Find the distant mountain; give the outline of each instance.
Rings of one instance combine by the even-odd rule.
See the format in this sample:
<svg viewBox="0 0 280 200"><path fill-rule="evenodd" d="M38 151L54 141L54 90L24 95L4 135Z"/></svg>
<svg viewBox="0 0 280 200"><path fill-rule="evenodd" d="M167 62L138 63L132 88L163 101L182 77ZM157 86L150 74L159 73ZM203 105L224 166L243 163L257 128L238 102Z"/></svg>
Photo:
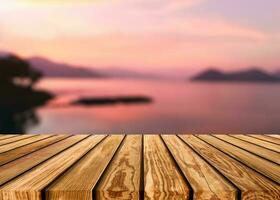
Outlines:
<svg viewBox="0 0 280 200"><path fill-rule="evenodd" d="M115 67L97 68L93 69L92 67L80 66L52 61L52 60L42 57L34 56L36 57L32 57L25 59L31 64L33 68L41 72L44 76L49 77L59 77L82 78L121 78L144 79L165 79L170 77L167 75L163 75L157 72L156 73L142 72L132 70L125 68ZM9 55L13 53L0 50L0 57L4 57Z"/></svg>
<svg viewBox="0 0 280 200"><path fill-rule="evenodd" d="M102 78L106 77L107 78L127 78L142 79L159 78L160 76L152 74L146 73L137 72L132 70L110 67L112 68L92 69L89 67L83 67L66 64L59 63L40 57L32 57L28 59L28 60L34 68L42 72L44 76L51 77L78 77L82 78L83 77Z"/></svg>
<svg viewBox="0 0 280 200"><path fill-rule="evenodd" d="M44 76L51 77L86 77L101 78L106 76L98 72L84 67L74 66L66 64L61 63L57 63L41 57L32 57L28 59L28 60L32 66L34 68L38 70L43 73Z"/></svg>
<svg viewBox="0 0 280 200"><path fill-rule="evenodd" d="M191 80L196 81L227 81L246 82L280 82L280 78L275 75L272 75L264 71L257 68L247 70L229 73L225 73L216 69L209 69L191 78Z"/></svg>
<svg viewBox="0 0 280 200"><path fill-rule="evenodd" d="M275 75L280 78L280 70L279 70L275 72Z"/></svg>

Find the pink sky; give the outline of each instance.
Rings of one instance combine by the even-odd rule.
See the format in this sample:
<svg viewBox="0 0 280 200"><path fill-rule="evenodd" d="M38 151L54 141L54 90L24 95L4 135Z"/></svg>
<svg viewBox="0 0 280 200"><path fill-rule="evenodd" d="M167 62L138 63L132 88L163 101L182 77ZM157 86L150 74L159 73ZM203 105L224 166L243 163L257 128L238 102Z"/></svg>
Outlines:
<svg viewBox="0 0 280 200"><path fill-rule="evenodd" d="M209 66L217 66L228 69L239 68L253 65L262 66L269 70L280 68L280 21L280 5L279 0L236 0L232 2L228 0L108 0L61 1L53 0L37 1L33 0L0 0L0 50L13 52L25 57L34 56L41 56L58 61L82 65L98 67L112 66L165 69L170 68L200 69Z"/></svg>

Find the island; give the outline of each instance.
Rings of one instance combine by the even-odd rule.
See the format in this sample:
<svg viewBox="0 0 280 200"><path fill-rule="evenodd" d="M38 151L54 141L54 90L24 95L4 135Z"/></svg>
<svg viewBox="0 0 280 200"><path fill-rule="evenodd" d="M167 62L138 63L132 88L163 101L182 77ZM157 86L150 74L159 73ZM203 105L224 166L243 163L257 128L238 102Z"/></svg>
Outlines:
<svg viewBox="0 0 280 200"><path fill-rule="evenodd" d="M226 73L216 69L209 69L191 78L192 81L199 81L218 82L223 81L242 82L271 82L280 83L280 79L278 76L271 74L268 73L263 70L256 68L246 70Z"/></svg>
<svg viewBox="0 0 280 200"><path fill-rule="evenodd" d="M95 97L81 98L72 102L73 105L82 105L87 106L102 105L106 105L125 104L144 104L151 103L152 101L152 99L148 97L144 96L122 96L118 97Z"/></svg>

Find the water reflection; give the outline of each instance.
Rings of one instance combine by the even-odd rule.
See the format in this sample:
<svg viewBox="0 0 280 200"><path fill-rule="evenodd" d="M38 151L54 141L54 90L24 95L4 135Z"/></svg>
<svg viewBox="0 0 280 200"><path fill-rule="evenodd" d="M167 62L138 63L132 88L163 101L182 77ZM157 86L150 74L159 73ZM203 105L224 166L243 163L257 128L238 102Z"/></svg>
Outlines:
<svg viewBox="0 0 280 200"><path fill-rule="evenodd" d="M25 133L28 129L29 128L38 124L39 123L39 119L36 113L33 109L22 111L17 110L13 109L1 108L0 117L0 132L3 133Z"/></svg>
<svg viewBox="0 0 280 200"><path fill-rule="evenodd" d="M215 83L211 84L205 83L197 83L182 81L163 81L141 80L120 80L72 79L44 79L37 87L54 92L58 96L48 106L38 109L38 114L41 120L39 125L29 131L33 133L47 132L58 133L64 132L71 133L83 133L87 132L100 133L156 133L193 132L202 133L206 132L233 133L275 133L279 132L280 116L280 84L255 84L241 83L235 84ZM99 106L85 107L79 105L61 106L80 98L88 98L102 96L129 96L137 94L144 95L150 97L154 100L151 104L131 105Z"/></svg>

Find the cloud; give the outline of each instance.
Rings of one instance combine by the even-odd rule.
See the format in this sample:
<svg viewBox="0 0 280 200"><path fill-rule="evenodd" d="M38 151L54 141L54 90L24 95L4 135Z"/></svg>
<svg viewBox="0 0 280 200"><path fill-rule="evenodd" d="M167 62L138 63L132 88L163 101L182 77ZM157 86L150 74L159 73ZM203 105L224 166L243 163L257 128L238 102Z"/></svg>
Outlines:
<svg viewBox="0 0 280 200"><path fill-rule="evenodd" d="M7 1L5 0L0 0L0 4L3 1L3 5L5 1L6 4L23 5L41 5L46 4L44 5L51 4L57 5L62 4L76 4L89 3L93 3L102 2L102 0L78 0L80 1L72 0L39 0L41 1L35 0L11 0Z"/></svg>
<svg viewBox="0 0 280 200"><path fill-rule="evenodd" d="M171 0L173 1L167 0L130 0L78 0L80 1L74 0L39 0L41 1L35 0L10 0L8 1L4 0L0 0L0 2L2 9L15 9L38 6L49 7L54 7L58 6L60 7L83 6L90 6L92 5L101 7L105 5L105 7L126 8L130 8L127 10L121 10L125 12L130 11L136 13L140 12L143 13L158 13L158 14L192 7L198 5L203 2L208 0Z"/></svg>
<svg viewBox="0 0 280 200"><path fill-rule="evenodd" d="M170 12L183 9L189 8L198 5L207 0L171 0L173 1L167 0L148 0L150 1L144 0L125 0L126 4L130 7L135 11L142 12L148 12L161 13Z"/></svg>
<svg viewBox="0 0 280 200"><path fill-rule="evenodd" d="M178 20L173 22L173 30L179 32L194 35L198 37L205 37L209 38L214 37L221 37L221 39L229 38L233 38L246 39L249 41L255 40L256 41L263 41L267 39L267 38L266 34L261 31L253 29L249 27L244 26L224 20L225 19L209 18L192 18L190 19Z"/></svg>
<svg viewBox="0 0 280 200"><path fill-rule="evenodd" d="M206 0L171 0L173 1L165 0L148 0L150 1L144 0L78 0L80 1L74 0L39 0L41 1L35 0L10 0L10 2L22 3L26 3L32 5L52 4L56 5L63 4L84 4L82 3L93 4L98 3L105 4L110 3L110 4L114 3L129 4L137 7L141 9L141 8L148 9L159 9L167 7L171 7L169 8L175 7L179 8L180 7L188 7L196 5Z"/></svg>
<svg viewBox="0 0 280 200"><path fill-rule="evenodd" d="M225 38L236 38L252 40L264 40L266 36L263 32L228 21L222 18L205 16L195 16L195 15L179 17L172 11L175 9L181 9L197 5L206 0L149 0L111 0L110 3L102 1L101 5L82 6L50 7L42 9L26 8L17 10L13 12L0 12L0 21L2 29L5 29L7 33L20 36L48 39L58 37L70 36L77 37L89 37L94 35L118 33L135 34L149 34L153 35L164 34L179 34L187 36L191 35L199 38L203 37L209 39L218 37ZM45 2L59 2L50 0ZM96 1L83 1L86 2L98 2ZM70 1L61 1L64 2L72 2ZM155 15L154 11L158 12Z"/></svg>

